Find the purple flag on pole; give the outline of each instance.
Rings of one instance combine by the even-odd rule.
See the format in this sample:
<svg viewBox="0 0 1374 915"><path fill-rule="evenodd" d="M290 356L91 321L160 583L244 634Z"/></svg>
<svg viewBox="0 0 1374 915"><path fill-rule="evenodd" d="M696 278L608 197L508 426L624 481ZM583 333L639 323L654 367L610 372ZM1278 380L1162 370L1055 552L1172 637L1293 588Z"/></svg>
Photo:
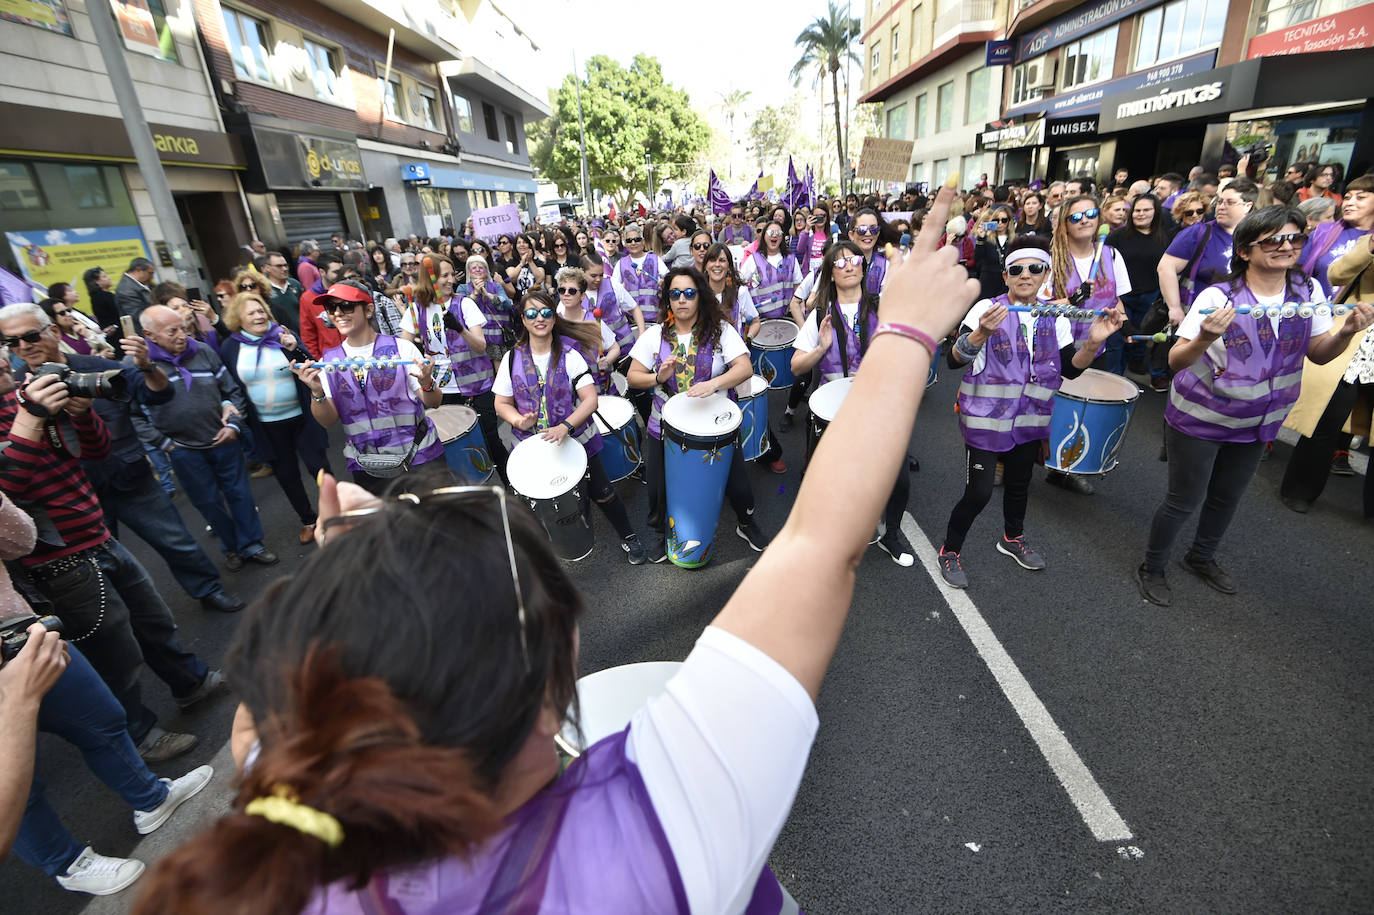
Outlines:
<svg viewBox="0 0 1374 915"><path fill-rule="evenodd" d="M792 158L789 156L788 174L785 198L789 209L794 209L803 203L801 183L798 178Z"/></svg>
<svg viewBox="0 0 1374 915"><path fill-rule="evenodd" d="M713 214L721 215L729 213L731 208L731 200L717 178L713 170L710 170L708 180L708 196Z"/></svg>
<svg viewBox="0 0 1374 915"><path fill-rule="evenodd" d="M752 200L762 196L759 190L759 183L763 176L763 172L761 170L759 174L746 196L746 199Z"/></svg>
<svg viewBox="0 0 1374 915"><path fill-rule="evenodd" d="M14 274L3 267L0 267L0 304L33 303L33 290L31 284L26 280Z"/></svg>
<svg viewBox="0 0 1374 915"><path fill-rule="evenodd" d="M812 167L809 164L806 168L804 183L807 207L814 207L816 204L816 196L814 182L814 175Z"/></svg>

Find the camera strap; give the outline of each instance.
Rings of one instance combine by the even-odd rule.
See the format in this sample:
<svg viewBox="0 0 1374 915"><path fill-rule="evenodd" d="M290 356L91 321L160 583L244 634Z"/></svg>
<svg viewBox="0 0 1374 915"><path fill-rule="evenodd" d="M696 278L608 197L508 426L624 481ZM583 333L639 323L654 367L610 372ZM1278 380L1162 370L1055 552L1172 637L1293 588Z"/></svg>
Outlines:
<svg viewBox="0 0 1374 915"><path fill-rule="evenodd" d="M66 415L62 414L45 420L44 433L50 446L59 456L74 459L78 459L81 453L81 446L79 436L73 424Z"/></svg>

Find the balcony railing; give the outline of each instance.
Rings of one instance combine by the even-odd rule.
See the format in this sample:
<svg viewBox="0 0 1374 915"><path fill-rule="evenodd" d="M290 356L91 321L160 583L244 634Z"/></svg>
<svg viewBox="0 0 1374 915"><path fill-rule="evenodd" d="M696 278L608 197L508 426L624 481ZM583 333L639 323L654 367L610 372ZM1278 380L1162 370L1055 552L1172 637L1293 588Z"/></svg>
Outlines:
<svg viewBox="0 0 1374 915"><path fill-rule="evenodd" d="M933 32L935 46L939 45L967 25L990 23L995 19L995 0L962 0L954 4L935 18Z"/></svg>

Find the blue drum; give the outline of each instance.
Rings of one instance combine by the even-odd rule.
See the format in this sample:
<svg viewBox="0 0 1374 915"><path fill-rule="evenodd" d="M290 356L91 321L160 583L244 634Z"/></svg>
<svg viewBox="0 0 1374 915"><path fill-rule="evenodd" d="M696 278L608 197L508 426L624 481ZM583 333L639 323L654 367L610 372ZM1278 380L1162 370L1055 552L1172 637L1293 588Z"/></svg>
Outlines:
<svg viewBox="0 0 1374 915"><path fill-rule="evenodd" d="M767 393L769 389L766 380L758 375L753 375L749 381L735 389L742 416L740 443L743 458L747 461L755 461L761 457L769 450L770 444L768 432L768 406Z"/></svg>
<svg viewBox="0 0 1374 915"><path fill-rule="evenodd" d="M661 418L663 438L667 518L666 546L669 560L680 568L700 568L709 562L742 416L740 408L721 393L702 398L688 397L685 393L675 395L664 405Z"/></svg>
<svg viewBox="0 0 1374 915"><path fill-rule="evenodd" d="M790 388L795 380L791 367L792 349L799 331L797 325L790 320L774 319L762 321L758 332L749 343L751 358L756 374L762 377L771 389Z"/></svg>
<svg viewBox="0 0 1374 915"><path fill-rule="evenodd" d="M622 397L611 395L601 395L598 399L598 408L593 418L604 445L600 458L609 479L614 482L627 478L641 465L642 457L640 433L633 404Z"/></svg>
<svg viewBox="0 0 1374 915"><path fill-rule="evenodd" d="M1124 377L1096 369L1088 369L1075 379L1065 379L1055 397L1050 429L1050 453L1045 465L1051 469L1073 474L1103 474L1114 469L1141 389Z"/></svg>
<svg viewBox="0 0 1374 915"><path fill-rule="evenodd" d="M469 407L458 405L444 405L427 412L433 422L437 433L444 446L446 462L460 482L473 485L485 484L490 480L495 470L475 411Z"/></svg>
<svg viewBox="0 0 1374 915"><path fill-rule="evenodd" d="M938 369L943 349L943 343L936 350L931 362L926 385L927 389L937 383L938 375Z"/></svg>

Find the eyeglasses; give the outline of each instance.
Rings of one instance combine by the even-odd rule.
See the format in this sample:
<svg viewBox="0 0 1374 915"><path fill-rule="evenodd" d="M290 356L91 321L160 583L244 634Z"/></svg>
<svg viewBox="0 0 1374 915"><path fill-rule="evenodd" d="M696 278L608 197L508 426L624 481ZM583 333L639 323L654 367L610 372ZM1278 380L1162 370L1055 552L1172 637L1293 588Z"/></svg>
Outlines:
<svg viewBox="0 0 1374 915"><path fill-rule="evenodd" d="M53 312L54 316L61 316L71 314L70 309L61 309L63 310L54 309Z"/></svg>
<svg viewBox="0 0 1374 915"><path fill-rule="evenodd" d="M555 242L553 246L554 250L562 248L566 249L567 245L563 242Z"/></svg>
<svg viewBox="0 0 1374 915"><path fill-rule="evenodd" d="M1291 233L1289 234L1276 235L1250 243L1252 247L1253 245L1268 253L1276 252L1287 242L1294 250L1301 249L1307 243L1308 235L1301 233Z"/></svg>
<svg viewBox="0 0 1374 915"><path fill-rule="evenodd" d="M1183 212L1183 215L1189 217L1195 217L1204 215L1205 210L1201 209L1190 209Z"/></svg>
<svg viewBox="0 0 1374 915"><path fill-rule="evenodd" d="M624 237L624 243L628 245L629 244L641 243L643 239L637 235L633 237Z"/></svg>
<svg viewBox="0 0 1374 915"><path fill-rule="evenodd" d="M560 287L557 289L558 295L575 296L581 294L583 291L575 287Z"/></svg>
<svg viewBox="0 0 1374 915"><path fill-rule="evenodd" d="M1218 197L1215 202L1214 206L1221 207L1242 206L1247 202L1242 199L1236 199L1236 200Z"/></svg>
<svg viewBox="0 0 1374 915"><path fill-rule="evenodd" d="M702 243L695 243L691 245L691 250L707 250L711 246L711 242L704 242Z"/></svg>
<svg viewBox="0 0 1374 915"><path fill-rule="evenodd" d="M359 303L350 301L335 299L324 306L326 311L332 313L337 312L341 312L345 314L350 314L359 307Z"/></svg>
<svg viewBox="0 0 1374 915"><path fill-rule="evenodd" d="M30 344L38 344L42 338L43 331L39 330L34 330L15 336L0 336L0 345L11 348L16 347L21 341Z"/></svg>
<svg viewBox="0 0 1374 915"><path fill-rule="evenodd" d="M852 267L857 268L863 265L863 259L862 255L850 255L846 256L840 256L835 259L834 263L834 267L838 269L846 267Z"/></svg>
<svg viewBox="0 0 1374 915"><path fill-rule="evenodd" d="M269 263L265 266L272 268L283 268L288 266L286 262L284 261L279 263Z"/></svg>
<svg viewBox="0 0 1374 915"><path fill-rule="evenodd" d="M1072 224L1078 224L1082 222L1086 219L1096 219L1099 213L1098 208L1091 208L1086 210L1081 211L1068 215L1068 221Z"/></svg>
<svg viewBox="0 0 1374 915"><path fill-rule="evenodd" d="M864 237L877 236L880 232L880 227L876 225L871 226L855 227L854 232L859 236Z"/></svg>
<svg viewBox="0 0 1374 915"><path fill-rule="evenodd" d="M246 283L238 285L239 291L257 291L257 285L253 283Z"/></svg>
<svg viewBox="0 0 1374 915"><path fill-rule="evenodd" d="M410 267L417 267L419 262L412 260L410 261L401 261L401 268Z"/></svg>
<svg viewBox="0 0 1374 915"><path fill-rule="evenodd" d="M549 319L555 316L555 309L546 306L541 308L528 308L524 310L523 315L526 320Z"/></svg>
<svg viewBox="0 0 1374 915"><path fill-rule="evenodd" d="M507 239L501 239L497 242L498 246L503 246L510 245L511 241Z"/></svg>
<svg viewBox="0 0 1374 915"><path fill-rule="evenodd" d="M500 507L503 533L515 596L520 647L526 671L531 668L527 640L527 612L518 575L505 493L500 486L447 486L435 489L423 496L410 493L401 493L396 501L417 505L437 499L460 501L468 497L494 496ZM386 507L385 502L374 505L346 511L325 520L321 527L326 534L336 526L345 525L351 526L362 518L384 511Z"/></svg>
<svg viewBox="0 0 1374 915"><path fill-rule="evenodd" d="M1033 276L1038 276L1044 274L1048 266L1041 262L1034 262L1027 264L1020 264L1020 263L1008 265L1005 269L1006 274L1011 277L1019 277L1026 271Z"/></svg>
<svg viewBox="0 0 1374 915"><path fill-rule="evenodd" d="M697 295L697 290L692 287L687 289L672 289L668 291L668 297L671 302L677 302L680 298L689 302L696 300Z"/></svg>
<svg viewBox="0 0 1374 915"><path fill-rule="evenodd" d="M1002 224L1007 224L1010 220L1006 217L1000 217L993 220L997 223Z"/></svg>

